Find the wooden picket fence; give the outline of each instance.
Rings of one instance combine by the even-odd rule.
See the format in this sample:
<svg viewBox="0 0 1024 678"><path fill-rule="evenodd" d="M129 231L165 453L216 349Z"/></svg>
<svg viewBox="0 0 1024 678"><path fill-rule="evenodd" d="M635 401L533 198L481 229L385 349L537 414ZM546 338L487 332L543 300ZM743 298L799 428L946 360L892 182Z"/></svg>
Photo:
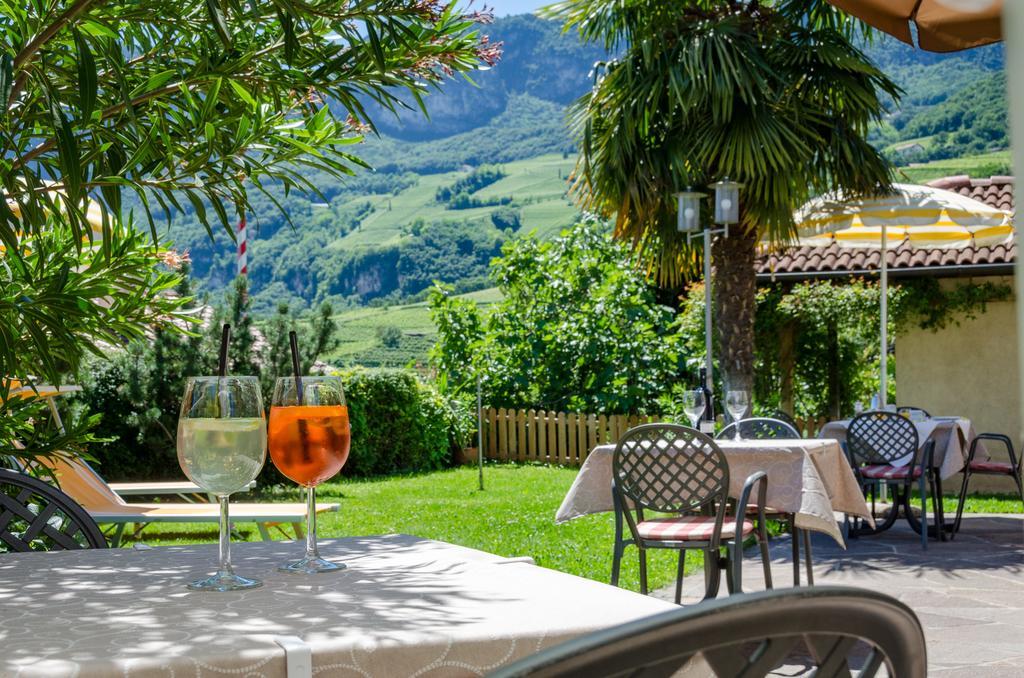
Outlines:
<svg viewBox="0 0 1024 678"><path fill-rule="evenodd" d="M595 446L614 442L629 429L640 424L661 420L658 415L603 415L558 412L532 409L522 410L488 407L483 410L484 427L483 438L485 458L503 461L536 462L568 466L580 466ZM806 421L797 420L803 434L813 436L827 420L822 417Z"/></svg>

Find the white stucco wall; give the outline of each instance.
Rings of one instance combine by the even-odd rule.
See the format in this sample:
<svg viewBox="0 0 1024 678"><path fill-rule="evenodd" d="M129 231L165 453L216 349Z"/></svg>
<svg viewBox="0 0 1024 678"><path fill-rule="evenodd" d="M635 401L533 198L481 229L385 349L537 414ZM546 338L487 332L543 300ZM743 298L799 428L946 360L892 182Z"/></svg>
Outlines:
<svg viewBox="0 0 1024 678"><path fill-rule="evenodd" d="M895 338L897 404L922 407L934 415L962 415L971 419L977 431L1003 433L1011 437L1017 450L1023 437L1019 381L1018 346L1015 303L1011 300L989 304L985 313L979 313L973 320L962 316L939 331L911 329ZM999 478L975 477L972 481L971 490L985 489L1004 492L1016 492L1012 480ZM961 479L959 475L944 482L944 491L959 490ZM1014 285L1011 278L986 278L991 281ZM992 457L1006 459L1001 450ZM956 281L943 281L943 285L955 285Z"/></svg>

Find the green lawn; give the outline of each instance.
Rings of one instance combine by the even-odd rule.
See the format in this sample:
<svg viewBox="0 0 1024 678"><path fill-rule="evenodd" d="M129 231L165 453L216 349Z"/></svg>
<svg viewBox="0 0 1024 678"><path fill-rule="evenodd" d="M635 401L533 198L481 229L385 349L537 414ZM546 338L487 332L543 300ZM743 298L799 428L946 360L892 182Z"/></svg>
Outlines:
<svg viewBox="0 0 1024 678"><path fill-rule="evenodd" d="M583 517L562 525L554 525L554 516L578 469L536 466L488 465L485 469L485 491L479 491L476 469L462 468L420 475L376 480L332 482L321 487L317 494L325 501L341 502L340 513L321 515L319 534L324 538L345 536L403 533L445 541L505 556L532 556L539 565L607 583L610 574L613 521L611 513ZM148 527L142 536L146 544L159 545L216 541L216 526L153 526ZM666 552L649 555L649 577L651 586L661 586L674 581L675 553ZM638 591L636 549L629 549L623 562L621 585ZM261 500L299 501L298 490L288 488L261 493ZM253 525L240 525L245 540L260 540ZM700 567L700 554L691 553L690 570Z"/></svg>

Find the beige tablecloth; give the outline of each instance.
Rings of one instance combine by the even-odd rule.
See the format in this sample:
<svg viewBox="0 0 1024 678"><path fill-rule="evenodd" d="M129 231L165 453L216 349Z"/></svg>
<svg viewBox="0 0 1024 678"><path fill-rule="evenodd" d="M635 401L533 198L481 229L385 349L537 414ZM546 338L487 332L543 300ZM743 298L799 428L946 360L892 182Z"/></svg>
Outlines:
<svg viewBox="0 0 1024 678"><path fill-rule="evenodd" d="M829 534L840 544L844 543L835 515L838 512L870 518L870 513L854 475L838 443L832 440L774 440L716 441L727 457L730 473L730 497L738 498L747 477L756 471L765 471L768 477L766 504L777 510L796 514L797 527ZM585 515L613 510L612 488L612 461L615 445L596 446L585 461L556 515L556 523L564 522Z"/></svg>
<svg viewBox="0 0 1024 678"><path fill-rule="evenodd" d="M945 479L961 471L969 451L970 444L977 434L970 420L963 418L949 418L933 418L918 422L912 422L917 430L921 447L929 440L935 440L935 461L939 468L941 478ZM828 422L818 433L818 437L845 441L850 420ZM975 459L980 460L988 459L987 452L980 443ZM912 460L909 456L896 464L909 464Z"/></svg>
<svg viewBox="0 0 1024 678"><path fill-rule="evenodd" d="M274 637L296 636L312 650L312 674L336 676L475 676L573 636L675 608L669 603L555 571L448 544L402 535L325 541L322 555L347 562L348 570L314 576L278 573L275 566L300 555L301 545L291 542L246 543L234 545L235 568L241 574L262 578L265 587L244 592L220 593L187 592L183 584L210 572L216 557L215 545L0 555L0 675L11 676L286 676L286 656ZM453 519L474 520L470 514Z"/></svg>

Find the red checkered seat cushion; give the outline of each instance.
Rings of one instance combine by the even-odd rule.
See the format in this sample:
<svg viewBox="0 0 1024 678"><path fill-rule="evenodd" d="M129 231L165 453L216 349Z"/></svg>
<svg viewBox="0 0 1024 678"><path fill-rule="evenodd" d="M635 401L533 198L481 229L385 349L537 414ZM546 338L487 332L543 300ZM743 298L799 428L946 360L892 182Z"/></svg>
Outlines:
<svg viewBox="0 0 1024 678"><path fill-rule="evenodd" d="M637 526L637 530L641 539L667 541L705 541L710 539L714 531L715 518L707 516L679 516L681 517L659 518L642 521ZM721 538L728 539L735 537L736 517L727 515L724 519L721 532ZM743 535L745 536L753 531L753 523L749 520L743 520Z"/></svg>
<svg viewBox="0 0 1024 678"><path fill-rule="evenodd" d="M883 479L887 480L900 479L906 479L911 472L914 478L918 478L921 474L921 469L919 465L910 465L902 467L896 467L889 465L882 464L865 466L860 468L860 473L862 477L872 479Z"/></svg>
<svg viewBox="0 0 1024 678"><path fill-rule="evenodd" d="M969 469L973 472L988 473L1013 474L1014 470L1013 466L1007 462L983 461L972 461Z"/></svg>

